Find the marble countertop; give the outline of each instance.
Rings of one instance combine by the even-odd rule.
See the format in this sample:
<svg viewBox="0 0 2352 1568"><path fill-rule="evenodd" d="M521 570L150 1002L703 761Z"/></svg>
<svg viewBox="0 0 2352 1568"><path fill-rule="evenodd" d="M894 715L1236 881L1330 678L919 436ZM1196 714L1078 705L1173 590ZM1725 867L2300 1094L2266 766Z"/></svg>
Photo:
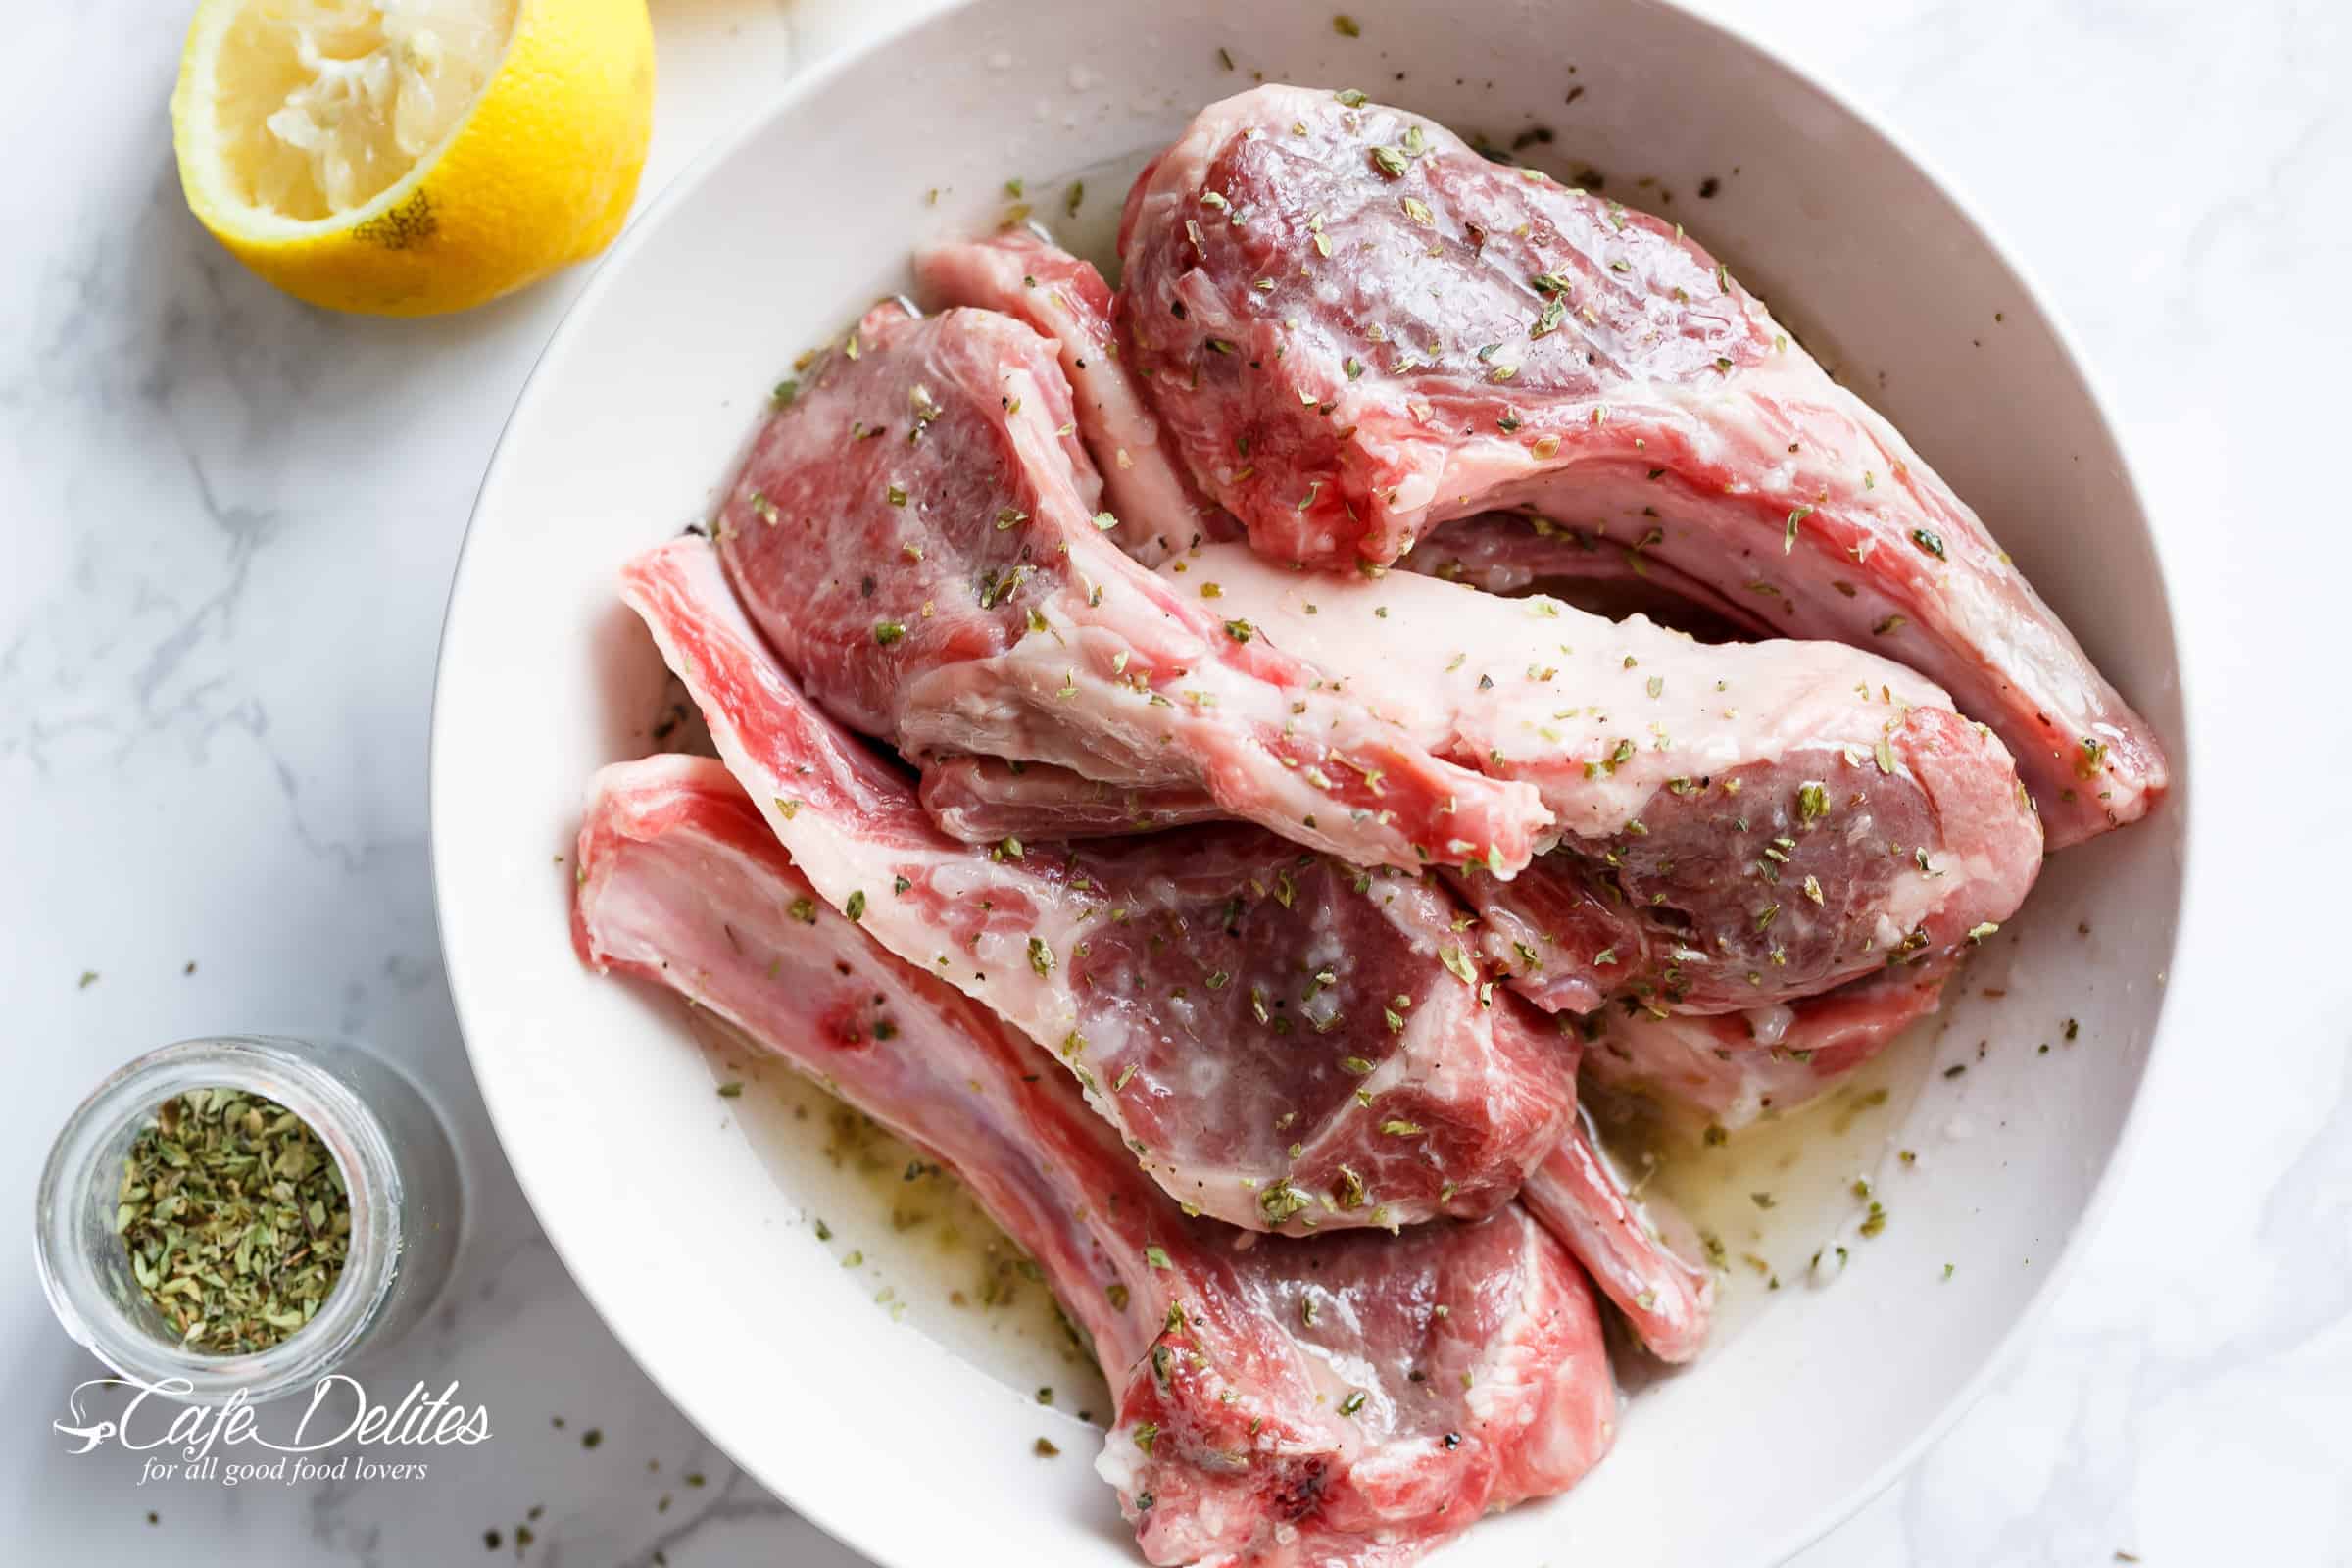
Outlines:
<svg viewBox="0 0 2352 1568"><path fill-rule="evenodd" d="M474 1228L447 1306L398 1353L417 1377L456 1378L498 1417L498 1441L417 1483L140 1487L133 1454L70 1455L51 1427L72 1386L99 1370L56 1329L27 1265L0 1282L0 1506L22 1561L403 1564L516 1550L544 1564L858 1563L727 1464L632 1366L553 1256L506 1168L472 1087L439 964L427 870L424 761L436 629L475 486L505 414L580 275L458 318L416 324L333 318L293 305L243 273L181 206L164 116L185 0L89 0L13 17L0 120L18 162L0 335L0 483L11 548L0 594L0 991L13 1001L19 1141L0 1157L0 1211L26 1215L48 1132L106 1071L153 1044L210 1031L267 1029L361 1036L408 1064L450 1106L472 1180ZM2178 984L2127 1181L2053 1309L1978 1403L1898 1484L1798 1560L1804 1565L2352 1562L2352 990L2326 891L2352 867L2352 828L2328 801L2352 768L2352 718L2333 683L2340 496L2301 481L2338 454L2352 333L2332 307L2352 257L2352 16L2332 0L1714 0L1714 5L1898 125L2010 240L2076 332L2109 392L2156 514L2185 637L2201 839ZM662 77L648 192L803 65L904 13L908 0L654 0ZM2319 554L2301 565L2260 544L2266 529Z"/></svg>

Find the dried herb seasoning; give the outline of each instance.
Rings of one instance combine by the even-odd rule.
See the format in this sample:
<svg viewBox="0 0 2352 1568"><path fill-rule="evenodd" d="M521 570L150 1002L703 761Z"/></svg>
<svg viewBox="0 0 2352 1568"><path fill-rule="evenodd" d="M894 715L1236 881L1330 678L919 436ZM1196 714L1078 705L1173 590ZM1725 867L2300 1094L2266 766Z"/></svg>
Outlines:
<svg viewBox="0 0 2352 1568"><path fill-rule="evenodd" d="M280 1105L230 1087L195 1090L165 1102L135 1137L125 1159L115 1223L141 1292L190 1348L224 1354L258 1352L277 1345L309 1323L334 1288L347 1256L352 1214L341 1169L308 1124Z"/></svg>

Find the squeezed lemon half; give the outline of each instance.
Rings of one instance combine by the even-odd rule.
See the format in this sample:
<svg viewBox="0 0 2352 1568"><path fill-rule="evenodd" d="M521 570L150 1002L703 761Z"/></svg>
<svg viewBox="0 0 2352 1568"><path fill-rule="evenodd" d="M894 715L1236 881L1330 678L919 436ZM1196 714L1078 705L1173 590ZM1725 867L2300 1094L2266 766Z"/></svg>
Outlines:
<svg viewBox="0 0 2352 1568"><path fill-rule="evenodd" d="M646 0L202 0L190 29L171 109L182 187L194 215L249 269L297 297L330 309L405 317L456 311L493 299L601 251L618 233L636 190L650 135L655 62Z"/></svg>

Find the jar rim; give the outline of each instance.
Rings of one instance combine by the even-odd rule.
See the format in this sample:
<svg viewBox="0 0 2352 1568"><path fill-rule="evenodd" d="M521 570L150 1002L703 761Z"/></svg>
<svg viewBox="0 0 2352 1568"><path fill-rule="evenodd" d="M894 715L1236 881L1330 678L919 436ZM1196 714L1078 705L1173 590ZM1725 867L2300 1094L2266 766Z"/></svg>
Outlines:
<svg viewBox="0 0 2352 1568"><path fill-rule="evenodd" d="M170 1383L169 1396L189 1403L261 1402L316 1382L350 1355L381 1313L394 1283L401 1247L402 1176L388 1133L376 1114L300 1040L270 1036L207 1036L151 1050L106 1077L66 1120L44 1166L35 1200L37 1269L53 1310L67 1332L116 1373L150 1387ZM254 1352L220 1354L192 1349L157 1335L106 1287L91 1248L95 1235L114 1241L112 1225L94 1228L85 1221L94 1202L111 1219L117 1204L127 1143L167 1101L192 1090L223 1086L271 1100L306 1122L340 1168L351 1208L352 1227L342 1271L313 1319L272 1347Z"/></svg>

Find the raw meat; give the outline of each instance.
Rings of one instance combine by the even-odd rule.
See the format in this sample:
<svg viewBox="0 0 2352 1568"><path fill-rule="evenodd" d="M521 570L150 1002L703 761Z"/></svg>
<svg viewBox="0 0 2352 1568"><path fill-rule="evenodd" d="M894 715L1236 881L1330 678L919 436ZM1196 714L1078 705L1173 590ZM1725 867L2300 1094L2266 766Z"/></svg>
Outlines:
<svg viewBox="0 0 2352 1568"><path fill-rule="evenodd" d="M844 723L892 743L911 759L966 753L1061 763L1090 778L1124 786L1199 785L1229 811L1306 845L1369 864L1488 863L1506 875L1524 863L1546 817L1532 792L1430 758L1296 661L1231 629L1217 607L1145 571L1105 537L1095 509L1097 478L1075 440L1072 399L1048 341L1007 316L969 309L919 318L888 304L873 311L762 429L714 527L731 577L757 625L812 696Z"/></svg>
<svg viewBox="0 0 2352 1568"><path fill-rule="evenodd" d="M1942 707L1905 710L1874 745L1851 731L1814 730L1763 759L1704 774L1680 791L1670 784L1645 806L1639 824L1601 848L1551 854L1509 885L1476 872L1454 875L1455 885L1482 914L1485 948L1520 992L1549 1010L1587 1012L1608 995L1635 1003L1651 1015L1736 1013L1815 995L1898 961L1956 952L1991 934L2022 903L2041 865L2032 813L1984 784L1976 730Z"/></svg>
<svg viewBox="0 0 2352 1568"><path fill-rule="evenodd" d="M1611 624L1541 596L1506 601L1426 576L1304 575L1273 564L1239 546L1207 546L1163 568L1218 581L1223 602L1266 640L1346 680L1430 750L1534 785L1565 833L1558 849L1509 885L1473 870L1455 880L1486 912L1488 954L1547 1009L1587 1011L1608 995L1634 996L1654 1009L1713 1013L1814 993L1875 969L1896 954L1946 948L2012 914L2040 869L2040 832L1999 741L1955 715L1942 692L1899 665L1838 645L1781 641L1709 647L1638 618Z"/></svg>
<svg viewBox="0 0 2352 1568"><path fill-rule="evenodd" d="M1937 1009L1944 985L1960 960L1949 953L1894 966L1821 995L1745 1013L1657 1017L1643 1010L1615 1007L1590 1016L1583 1025L1589 1040L1582 1068L1591 1079L1614 1089L1635 1092L1702 1116L1731 1131L1748 1125L1767 1110L1789 1110L1824 1092L1873 1056L1908 1026Z"/></svg>
<svg viewBox="0 0 2352 1568"><path fill-rule="evenodd" d="M1027 837L1059 840L1152 831L1218 819L1226 814L1206 793L1186 784L1140 788L1104 784L1049 764L1023 764L993 758L959 757L937 760L924 768L919 793L923 808L946 833L969 843L992 843Z"/></svg>
<svg viewBox="0 0 2352 1568"><path fill-rule="evenodd" d="M1714 1280L1707 1268L1690 1261L1661 1239L1648 1214L1632 1198L1580 1115L1568 1138L1529 1178L1521 1193L1523 1202L1571 1251L1651 1352L1668 1363L1688 1362L1702 1348L1713 1317Z"/></svg>
<svg viewBox="0 0 2352 1568"><path fill-rule="evenodd" d="M1886 648L1942 685L2010 745L2057 848L2140 816L2166 790L2167 767L2155 736L2111 688L1969 511L1883 419L1833 381L1712 259L1671 225L1528 171L1494 166L1442 127L1351 95L1267 85L1207 108L1134 185L1122 221L1120 317L1134 372L1200 487L1244 521L1257 550L1333 567L1396 561L1446 519L1521 506L1644 544L1644 555L1749 606L1780 631Z"/></svg>
<svg viewBox="0 0 2352 1568"><path fill-rule="evenodd" d="M892 952L962 990L1060 1057L1155 1181L1193 1208L1252 1229L1403 1225L1438 1215L1482 1215L1504 1201L1561 1135L1572 1112L1575 1045L1509 991L1492 992L1457 905L1432 880L1348 866L1241 823L1049 852L971 846L947 837L924 815L911 785L816 711L759 639L704 540L686 537L642 556L624 570L624 593L702 710L715 744L810 883Z"/></svg>
<svg viewBox="0 0 2352 1568"><path fill-rule="evenodd" d="M1157 423L1121 360L1113 322L1111 292L1096 268L1033 232L1016 228L983 239L944 243L917 254L914 265L918 285L932 305L995 310L1015 317L1057 345L1059 362L1075 397L1078 432L1102 476L1111 511L1119 521L1110 536L1133 558L1154 565L1204 533L1236 532L1233 521L1201 499L1189 476L1158 441Z"/></svg>
<svg viewBox="0 0 2352 1568"><path fill-rule="evenodd" d="M1640 612L1711 642L1774 636L1776 631L1749 604L1718 592L1712 585L1650 557L1646 528L1622 539L1531 514L1493 513L1451 523L1396 565L1505 596L1540 587L1554 591L1584 584L1578 607L1616 620Z"/></svg>
<svg viewBox="0 0 2352 1568"><path fill-rule="evenodd" d="M1238 536L1241 527L1229 514L1202 499L1187 474L1159 442L1156 421L1121 359L1113 318L1113 295L1098 270L1032 227L932 246L914 258L918 287L933 306L989 309L1016 317L1057 344L1060 364L1075 393L1078 435L1094 461L1120 524L1110 535L1132 558L1154 566L1190 544ZM1639 534L1618 540L1534 514L1498 513L1456 522L1398 565L1505 594L1565 580L1650 586L1658 603L1695 611L1739 632L1770 636L1771 628L1749 607L1644 554Z"/></svg>
<svg viewBox="0 0 2352 1568"><path fill-rule="evenodd" d="M574 940L586 963L642 975L674 989L941 1158L1029 1254L1094 1348L1118 1407L1097 1467L1113 1486L1149 1561L1290 1568L1398 1568L1494 1509L1570 1488L1607 1448L1616 1428L1616 1399L1592 1293L1561 1248L1513 1204L1481 1221L1421 1226L1396 1239L1363 1232L1236 1246L1232 1234L1185 1213L1143 1179L1059 1075L1034 1073L1035 1050L961 994L891 956L819 899L779 849L760 814L716 762L659 757L600 773L581 835Z"/></svg>
<svg viewBox="0 0 2352 1568"><path fill-rule="evenodd" d="M1590 1011L1610 995L1632 997L1656 1013L1739 1011L1823 991L1901 956L1961 945L2012 914L2040 869L2040 831L2000 742L1952 713L1944 694L1901 665L1838 644L1782 642L1705 646L1641 618L1609 623L1544 596L1502 601L1463 585L1408 574L1341 576L1285 569L1238 545L1201 545L1162 567L1162 575L1206 586L1253 639L1303 660L1427 751L1534 786L1567 837L1511 882L1470 869L1453 880L1485 916L1484 950L1522 992L1549 1011ZM1173 790L1129 808L1064 773L1027 768L1020 774L959 778L952 829L970 839L1049 839L1126 830L1201 815L1206 800Z"/></svg>

